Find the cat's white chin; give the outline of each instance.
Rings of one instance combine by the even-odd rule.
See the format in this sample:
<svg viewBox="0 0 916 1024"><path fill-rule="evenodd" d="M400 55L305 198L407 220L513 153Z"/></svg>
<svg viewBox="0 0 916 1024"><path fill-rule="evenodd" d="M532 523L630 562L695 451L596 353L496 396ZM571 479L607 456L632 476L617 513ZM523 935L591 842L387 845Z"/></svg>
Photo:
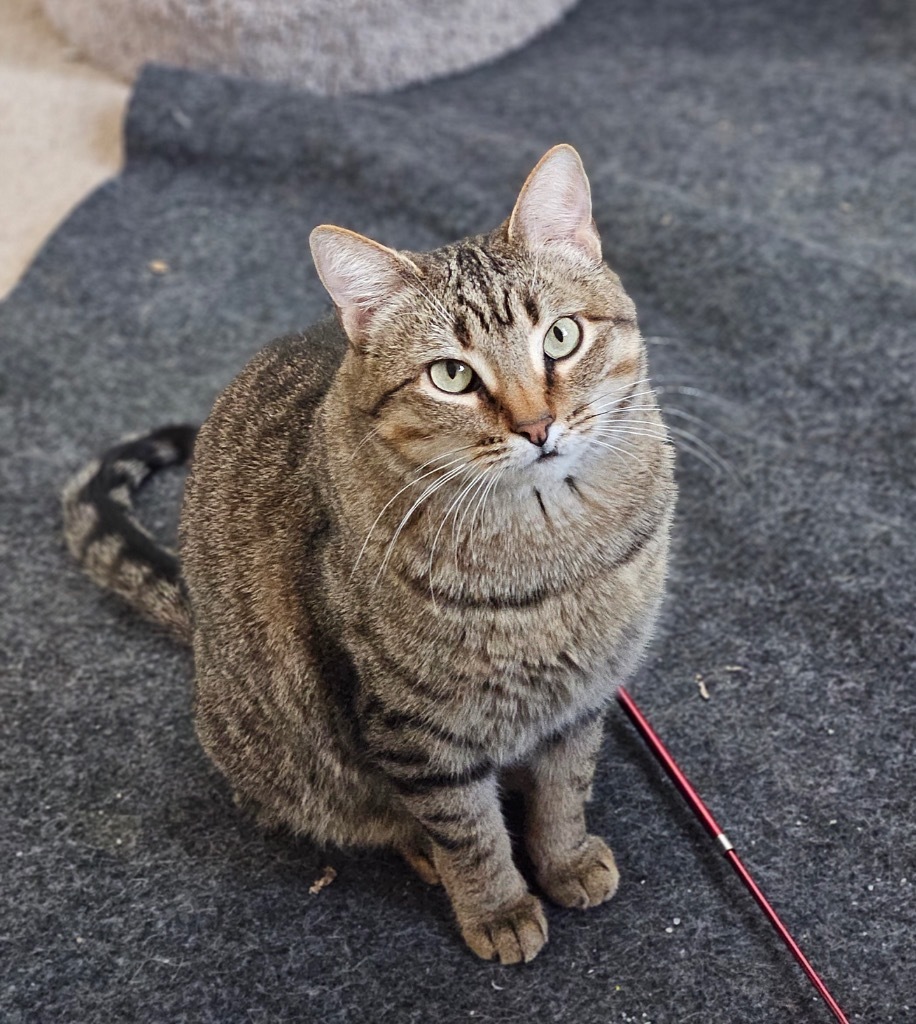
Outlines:
<svg viewBox="0 0 916 1024"><path fill-rule="evenodd" d="M526 449L522 447L516 454L516 466L525 481L562 481L580 465L583 446L577 445L573 437L566 437L561 440L550 440L542 447L529 444Z"/></svg>
<svg viewBox="0 0 916 1024"><path fill-rule="evenodd" d="M557 446L549 449L528 445L527 449L521 449L514 454L513 462L517 468L525 470L546 471L562 463L568 464L570 456L567 446Z"/></svg>

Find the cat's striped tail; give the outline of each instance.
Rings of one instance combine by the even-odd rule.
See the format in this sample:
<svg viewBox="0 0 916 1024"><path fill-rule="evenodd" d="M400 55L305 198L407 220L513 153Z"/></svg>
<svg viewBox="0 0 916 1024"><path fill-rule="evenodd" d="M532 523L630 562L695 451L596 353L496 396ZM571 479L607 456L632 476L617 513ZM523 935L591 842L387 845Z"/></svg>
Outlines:
<svg viewBox="0 0 916 1024"><path fill-rule="evenodd" d="M191 609L182 580L177 553L158 543L133 515L133 496L157 469L186 462L191 457L197 428L189 425L167 426L144 436L122 442L85 467L68 481L62 493L65 538L70 551L93 581L123 598L147 618L167 628L182 641L190 642L192 630Z"/></svg>

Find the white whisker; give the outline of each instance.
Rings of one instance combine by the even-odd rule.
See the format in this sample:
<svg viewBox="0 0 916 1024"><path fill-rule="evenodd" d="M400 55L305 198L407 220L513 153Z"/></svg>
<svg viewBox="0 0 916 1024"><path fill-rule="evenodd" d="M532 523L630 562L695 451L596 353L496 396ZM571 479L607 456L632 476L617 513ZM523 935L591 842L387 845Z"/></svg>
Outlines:
<svg viewBox="0 0 916 1024"><path fill-rule="evenodd" d="M474 529L479 517L482 525L484 511L489 498L496 488L502 478L510 467L507 465L498 471L484 490L479 500L471 520L469 531L470 532L469 543L473 540Z"/></svg>
<svg viewBox="0 0 916 1024"><path fill-rule="evenodd" d="M477 500L477 506L474 510L468 529L468 546L472 545L474 541L474 529L478 522L483 523L483 513L490 496L494 491L508 471L510 466L505 466L491 477L489 483L484 487Z"/></svg>
<svg viewBox="0 0 916 1024"><path fill-rule="evenodd" d="M367 547L372 534L381 519L387 510L402 493L429 476L447 469L464 460L460 458L441 466L437 466L427 472L420 475L411 480L397 491L393 497L385 504L377 516L369 530L358 554L350 574L351 580ZM465 445L431 458L421 465L415 472L418 472L437 460L451 456L474 447L474 445Z"/></svg>
<svg viewBox="0 0 916 1024"><path fill-rule="evenodd" d="M617 436L625 434L663 440L667 439L667 432L662 429L646 430L641 429L637 426L631 426L625 423L617 423L608 425L605 429L599 429L594 432L600 436ZM649 424L654 427L656 424Z"/></svg>
<svg viewBox="0 0 916 1024"><path fill-rule="evenodd" d="M533 254L534 258L532 262L532 271L529 283L529 291L532 295L536 293L536 286L539 270L540 247L535 246Z"/></svg>
<svg viewBox="0 0 916 1024"><path fill-rule="evenodd" d="M685 340L676 336L654 335L643 335L643 340L651 343L666 344L674 342L679 342Z"/></svg>
<svg viewBox="0 0 916 1024"><path fill-rule="evenodd" d="M479 500L471 520L470 527L470 533L472 535L479 516L482 518L483 512L490 494L494 491L499 482L510 467L506 465L496 474L485 489Z"/></svg>
<svg viewBox="0 0 916 1024"><path fill-rule="evenodd" d="M639 405L622 407L623 406L616 406L605 412L597 414L593 418L597 418L601 415L610 416L616 411L620 409L623 414L638 411L650 411L659 409L658 405L654 404ZM621 415L620 420L624 421Z"/></svg>
<svg viewBox="0 0 916 1024"><path fill-rule="evenodd" d="M681 428L668 425L667 432L675 439L675 444L716 471L724 473L740 486L745 486L730 463L716 449L694 434ZM627 427L641 425L657 428L656 424L650 421L629 421L609 428L610 433L624 434L649 437L661 440L668 439L655 432L640 431Z"/></svg>
<svg viewBox="0 0 916 1024"><path fill-rule="evenodd" d="M459 537L469 512L473 506L475 499L479 497L486 487L492 474L499 462L491 462L478 477L476 489L471 492L468 498L467 504L460 516L456 513L453 520L452 541L456 574L461 571L458 563L459 543Z"/></svg>
<svg viewBox="0 0 916 1024"><path fill-rule="evenodd" d="M613 416L618 413L623 414L634 409L647 409L658 408L654 404L635 406L628 406L618 402L609 406L601 407L587 417L583 418L583 422L590 419ZM647 397L649 396L634 396L638 398Z"/></svg>
<svg viewBox="0 0 916 1024"><path fill-rule="evenodd" d="M695 447L698 451L693 451L694 456L700 457L699 451L705 452L709 459L714 463L735 482L743 486L743 484L732 466L718 451L702 439L690 432L677 427L669 427L670 431L676 438L680 437Z"/></svg>
<svg viewBox="0 0 916 1024"><path fill-rule="evenodd" d="M387 547L381 564L375 578L374 585L378 582L386 570L398 538L413 514L424 501L450 481L466 472L468 464L466 460L461 460L463 464L449 471L445 476L433 481L410 507L401 520Z"/></svg>
<svg viewBox="0 0 916 1024"><path fill-rule="evenodd" d="M672 406L665 406L661 409L664 415L671 415L697 423L702 425L717 433L723 437L728 438L730 435L724 430L701 417Z"/></svg>
<svg viewBox="0 0 916 1024"><path fill-rule="evenodd" d="M431 544L427 570L429 578L431 596L435 599L432 576L435 552L441 533L453 511L457 510L462 500L471 489L478 484L482 474L475 476L473 466L468 466L466 473L472 473L472 480L460 489L457 497L452 500L445 512Z"/></svg>
<svg viewBox="0 0 916 1024"><path fill-rule="evenodd" d="M633 399L653 397L656 392L652 389L645 389L643 390L638 390L630 394L622 396L616 400L599 405L592 403L585 407L594 410L588 415L575 422L585 422L590 419L600 416L613 414L617 409L627 409L631 407L625 406L624 403Z"/></svg>
<svg viewBox="0 0 916 1024"><path fill-rule="evenodd" d="M373 435L377 434L379 430L379 426L375 426L369 431L354 449L346 462L351 463L362 448L370 439Z"/></svg>
<svg viewBox="0 0 916 1024"><path fill-rule="evenodd" d="M435 295L426 284L421 281L418 282L420 290L433 306L434 308L442 317L445 324L451 326L454 321L454 317L448 310L440 298Z"/></svg>
<svg viewBox="0 0 916 1024"><path fill-rule="evenodd" d="M593 407L604 399L628 389L633 388L637 388L642 385L650 383L651 377L646 377L636 381L623 383L611 390L595 396L588 404Z"/></svg>
<svg viewBox="0 0 916 1024"><path fill-rule="evenodd" d="M589 436L587 436L586 440L589 445L596 445L618 453L618 454L625 455L634 459L638 462L638 458L634 453Z"/></svg>
<svg viewBox="0 0 916 1024"><path fill-rule="evenodd" d="M727 407L737 407L738 403L702 389L691 385L683 385L665 384L663 379L659 377L657 390L660 395L672 392L690 397L700 398Z"/></svg>

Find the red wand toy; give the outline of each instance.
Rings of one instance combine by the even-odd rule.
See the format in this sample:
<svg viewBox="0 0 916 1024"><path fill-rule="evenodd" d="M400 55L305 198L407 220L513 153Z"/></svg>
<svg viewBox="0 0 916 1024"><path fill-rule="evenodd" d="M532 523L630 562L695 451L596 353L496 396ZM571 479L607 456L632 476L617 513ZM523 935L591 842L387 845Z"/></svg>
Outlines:
<svg viewBox="0 0 916 1024"><path fill-rule="evenodd" d="M847 1018L801 950L742 862L725 833L639 709L625 688L619 687L617 694L617 700L653 753L704 827L716 842L736 872L835 1017L842 1024L849 1024Z"/></svg>

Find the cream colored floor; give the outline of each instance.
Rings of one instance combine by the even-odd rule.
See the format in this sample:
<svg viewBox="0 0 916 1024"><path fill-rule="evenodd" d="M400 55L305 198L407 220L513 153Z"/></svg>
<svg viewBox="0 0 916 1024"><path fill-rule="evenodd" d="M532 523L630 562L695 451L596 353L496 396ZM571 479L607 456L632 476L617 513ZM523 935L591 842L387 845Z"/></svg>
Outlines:
<svg viewBox="0 0 916 1024"><path fill-rule="evenodd" d="M0 0L0 299L10 291L46 238L76 204L101 182L118 172L122 159L121 124L130 87L86 63L46 22L38 0Z"/></svg>

